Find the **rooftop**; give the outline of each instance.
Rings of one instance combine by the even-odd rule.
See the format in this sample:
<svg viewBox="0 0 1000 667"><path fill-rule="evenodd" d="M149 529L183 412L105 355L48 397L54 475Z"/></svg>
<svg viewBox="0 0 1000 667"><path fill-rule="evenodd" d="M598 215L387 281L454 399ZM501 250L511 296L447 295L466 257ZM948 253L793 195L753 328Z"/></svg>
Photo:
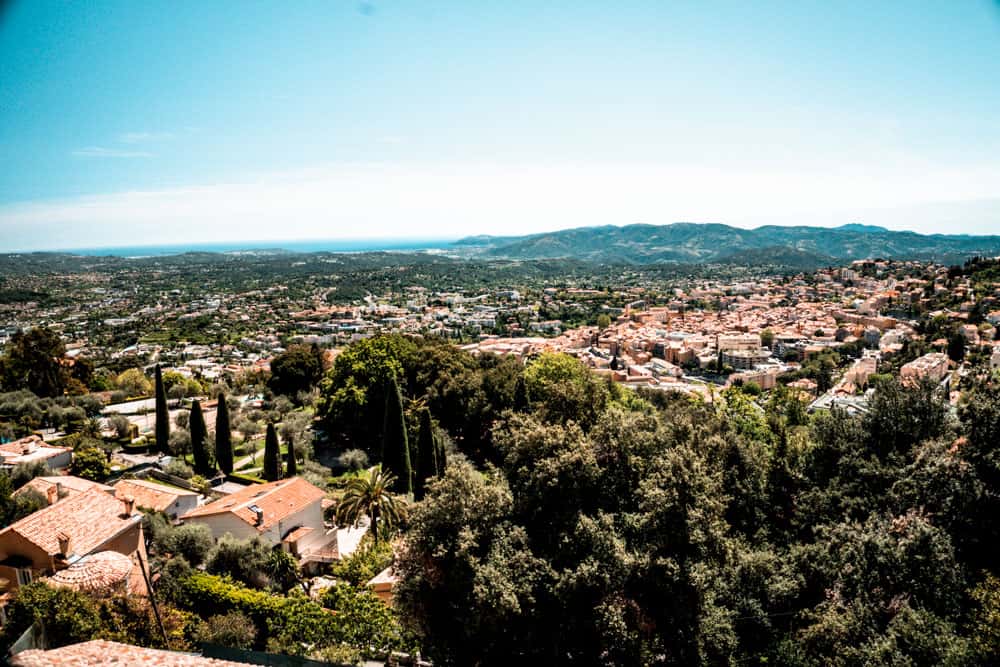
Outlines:
<svg viewBox="0 0 1000 667"><path fill-rule="evenodd" d="M208 658L196 655L133 646L105 640L93 640L56 649L46 650L34 649L21 652L10 659L10 664L16 667L53 667L70 666L91 667L107 665L148 665L156 667L246 667L244 663Z"/></svg>
<svg viewBox="0 0 1000 667"><path fill-rule="evenodd" d="M250 486L216 501L195 509L182 516L184 520L230 513L263 532L280 521L304 508L311 503L319 501L325 496L325 492L300 477L270 483ZM252 505L263 511L263 522L257 526L257 515Z"/></svg>
<svg viewBox="0 0 1000 667"><path fill-rule="evenodd" d="M65 569L58 572L48 579L52 584L88 592L108 592L124 582L129 576L133 566L133 562L129 557L114 551L102 551L87 556L77 561Z"/></svg>
<svg viewBox="0 0 1000 667"><path fill-rule="evenodd" d="M37 511L13 524L0 532L0 538L9 533L13 533L34 544L51 556L59 553L58 535L61 531L71 538L71 552L82 555L87 554L137 521L137 515L124 515L124 503L99 488L94 488L73 496L59 503Z"/></svg>
<svg viewBox="0 0 1000 667"><path fill-rule="evenodd" d="M172 487L143 480L133 479L124 479L117 482L114 487L116 496L120 499L129 496L133 497L138 507L155 511L164 511L173 505L179 497L190 496L198 496L195 492Z"/></svg>

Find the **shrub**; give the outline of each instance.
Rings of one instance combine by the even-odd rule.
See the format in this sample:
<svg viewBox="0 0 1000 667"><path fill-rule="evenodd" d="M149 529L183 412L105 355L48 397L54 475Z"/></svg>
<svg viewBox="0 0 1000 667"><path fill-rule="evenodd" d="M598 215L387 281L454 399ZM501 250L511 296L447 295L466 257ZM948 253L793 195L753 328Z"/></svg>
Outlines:
<svg viewBox="0 0 1000 667"><path fill-rule="evenodd" d="M233 611L228 613L211 616L200 625L196 634L198 641L212 643L238 649L250 649L254 644L257 634L257 628L250 617L239 611Z"/></svg>
<svg viewBox="0 0 1000 667"><path fill-rule="evenodd" d="M341 453L336 462L340 468L352 471L358 471L367 468L369 464L368 454L360 449L351 449Z"/></svg>

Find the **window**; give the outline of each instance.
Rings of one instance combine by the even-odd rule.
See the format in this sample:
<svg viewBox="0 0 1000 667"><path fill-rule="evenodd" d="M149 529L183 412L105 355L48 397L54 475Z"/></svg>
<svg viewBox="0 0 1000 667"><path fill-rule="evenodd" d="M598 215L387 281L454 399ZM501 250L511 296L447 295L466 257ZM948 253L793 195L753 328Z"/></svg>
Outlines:
<svg viewBox="0 0 1000 667"><path fill-rule="evenodd" d="M18 585L23 586L30 584L33 580L33 576L30 568L17 568L16 570Z"/></svg>

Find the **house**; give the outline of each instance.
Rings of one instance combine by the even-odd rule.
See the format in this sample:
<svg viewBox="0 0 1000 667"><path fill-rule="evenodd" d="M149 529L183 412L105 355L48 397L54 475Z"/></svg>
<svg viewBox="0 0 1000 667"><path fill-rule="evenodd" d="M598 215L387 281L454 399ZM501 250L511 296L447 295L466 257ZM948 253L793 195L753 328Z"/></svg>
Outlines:
<svg viewBox="0 0 1000 667"><path fill-rule="evenodd" d="M325 492L301 478L297 477L268 483L250 486L220 499L187 512L180 518L187 523L200 523L209 527L215 540L228 533L240 539L259 538L272 545L280 547L297 558L302 566L331 563L354 551L367 528L327 529L323 520L323 503Z"/></svg>
<svg viewBox="0 0 1000 667"><path fill-rule="evenodd" d="M34 492L45 498L49 506L59 501L92 489L97 488L107 493L111 493L115 490L109 486L81 478L69 475L58 475L56 476L44 476L36 477L13 493L14 497L30 492Z"/></svg>
<svg viewBox="0 0 1000 667"><path fill-rule="evenodd" d="M398 578L391 565L379 573L366 583L381 601L388 606L392 607L393 589L398 580Z"/></svg>
<svg viewBox="0 0 1000 667"><path fill-rule="evenodd" d="M74 495L33 513L0 531L0 576L6 593L41 576L53 575L91 554L103 551L114 551L129 557L135 564L140 558L146 559L141 524L141 515L135 511L134 502L129 499L122 501L100 488L93 488ZM146 591L140 568L132 567L130 591L143 595Z"/></svg>
<svg viewBox="0 0 1000 667"><path fill-rule="evenodd" d="M246 663L204 657L195 654L140 647L106 640L91 640L54 649L31 649L20 652L10 658L9 664L16 667L52 667L56 665L85 665L89 666L112 665L158 665L174 667L246 667Z"/></svg>
<svg viewBox="0 0 1000 667"><path fill-rule="evenodd" d="M114 493L120 500L130 496L134 499L137 507L147 511L161 512L174 519L198 507L199 494L195 492L139 479L123 479L114 484Z"/></svg>
<svg viewBox="0 0 1000 667"><path fill-rule="evenodd" d="M8 469L20 464L43 461L50 470L57 470L69 467L72 461L72 449L53 445L45 443L39 436L34 434L12 442L0 445L0 468Z"/></svg>

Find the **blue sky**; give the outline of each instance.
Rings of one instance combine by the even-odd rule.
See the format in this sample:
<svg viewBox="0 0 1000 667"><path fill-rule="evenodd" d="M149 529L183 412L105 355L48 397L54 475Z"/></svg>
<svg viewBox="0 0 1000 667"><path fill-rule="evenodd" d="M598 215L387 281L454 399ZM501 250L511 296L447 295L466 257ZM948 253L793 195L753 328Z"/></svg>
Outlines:
<svg viewBox="0 0 1000 667"><path fill-rule="evenodd" d="M323 2L62 2L13 0L0 15L0 250L249 239L408 237L454 237L476 233L523 233L582 225L711 221L741 225L866 223L944 233L1000 233L1000 4L984 0L881 2L477 2L329 1Z"/></svg>

